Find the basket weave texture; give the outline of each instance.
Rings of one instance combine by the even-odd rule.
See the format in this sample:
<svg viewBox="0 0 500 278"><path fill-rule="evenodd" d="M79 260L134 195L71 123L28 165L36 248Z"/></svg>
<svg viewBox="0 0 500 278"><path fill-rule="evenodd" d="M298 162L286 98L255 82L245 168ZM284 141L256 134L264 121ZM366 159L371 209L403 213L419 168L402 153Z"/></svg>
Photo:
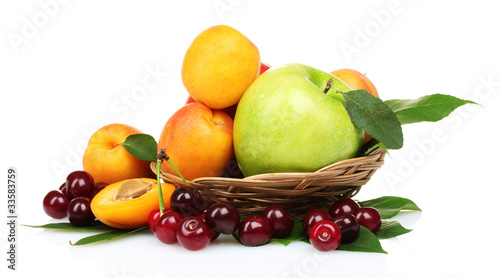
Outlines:
<svg viewBox="0 0 500 278"><path fill-rule="evenodd" d="M315 208L327 209L335 200L342 198L350 198L357 194L361 188L384 163L385 151L381 148L377 148L366 155L341 161L325 167L315 172L301 173L276 173L256 175L240 179L236 178L214 177L205 177L187 181L189 185L199 189L206 201L214 203L219 202L230 203L238 209L242 217L259 214L263 209L272 204L278 204L282 206L291 214L296 217L301 218L308 209ZM164 181L179 186L185 185L182 179L174 175L161 171L160 176ZM156 173L156 163L152 162L151 167L152 171Z"/></svg>

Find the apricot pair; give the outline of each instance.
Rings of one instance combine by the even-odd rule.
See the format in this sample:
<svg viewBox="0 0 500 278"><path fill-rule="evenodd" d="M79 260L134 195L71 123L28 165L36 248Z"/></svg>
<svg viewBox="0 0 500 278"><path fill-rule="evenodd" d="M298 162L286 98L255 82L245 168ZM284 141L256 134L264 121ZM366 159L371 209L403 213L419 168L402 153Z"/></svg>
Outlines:
<svg viewBox="0 0 500 278"><path fill-rule="evenodd" d="M193 41L187 50L184 57L181 72L182 81L189 94L195 102L187 104L172 115L165 125L158 143L158 151L163 148L184 178L191 180L202 177L220 176L234 156L233 145L233 119L228 114L234 114L238 102L246 90L260 74L260 54L258 48L244 35L234 28L224 25L217 25L209 28L200 33ZM165 160L162 165L163 171L174 175L178 175L174 168Z"/></svg>

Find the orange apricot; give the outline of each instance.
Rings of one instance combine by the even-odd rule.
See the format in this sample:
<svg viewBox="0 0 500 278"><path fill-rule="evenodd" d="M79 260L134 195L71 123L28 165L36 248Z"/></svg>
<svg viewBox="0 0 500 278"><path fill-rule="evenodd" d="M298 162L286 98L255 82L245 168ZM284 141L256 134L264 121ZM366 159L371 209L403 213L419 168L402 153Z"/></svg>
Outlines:
<svg viewBox="0 0 500 278"><path fill-rule="evenodd" d="M88 145L83 156L83 169L87 172L91 174L95 182L103 182L109 184L128 179L147 177L154 178L155 176L150 167L150 162L139 159L130 154L122 145L129 135L138 134L143 133L139 130L129 125L114 123L105 126L99 129L93 134L89 140Z"/></svg>
<svg viewBox="0 0 500 278"><path fill-rule="evenodd" d="M132 179L124 180L107 186L103 189L92 199L91 206L91 210L99 221L109 226L122 229L133 229L148 225L149 213L153 210L159 208L159 202L157 180L145 178ZM166 183L161 184L165 208L170 208L170 197L175 188L172 184Z"/></svg>

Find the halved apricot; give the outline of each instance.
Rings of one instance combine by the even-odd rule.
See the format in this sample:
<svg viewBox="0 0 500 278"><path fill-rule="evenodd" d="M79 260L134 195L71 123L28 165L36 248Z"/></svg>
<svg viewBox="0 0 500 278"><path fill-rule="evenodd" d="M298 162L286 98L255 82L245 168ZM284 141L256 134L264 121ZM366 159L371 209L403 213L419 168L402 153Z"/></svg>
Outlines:
<svg viewBox="0 0 500 278"><path fill-rule="evenodd" d="M136 178L122 181L108 185L97 194L93 199L91 203L91 209L97 219L103 223L112 227L123 229L133 229L148 225L148 218L151 211L159 208L159 202L157 180L146 178ZM166 209L170 207L170 197L175 188L174 185L167 183L161 183L162 193Z"/></svg>

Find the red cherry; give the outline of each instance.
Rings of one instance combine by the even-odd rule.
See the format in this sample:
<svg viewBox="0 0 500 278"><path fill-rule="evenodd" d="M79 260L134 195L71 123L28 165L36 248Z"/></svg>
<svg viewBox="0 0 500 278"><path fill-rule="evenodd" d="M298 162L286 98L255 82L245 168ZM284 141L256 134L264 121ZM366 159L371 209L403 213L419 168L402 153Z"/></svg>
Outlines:
<svg viewBox="0 0 500 278"><path fill-rule="evenodd" d="M191 251L197 251L202 249L209 245L211 238L211 234L210 229L207 224L197 217L193 216L190 216L185 218L179 223L176 234L178 242L185 248Z"/></svg>
<svg viewBox="0 0 500 278"><path fill-rule="evenodd" d="M71 224L78 227L85 227L90 225L95 220L95 216L91 210L90 204L90 200L88 198L80 197L76 197L69 202L68 209L68 218Z"/></svg>
<svg viewBox="0 0 500 278"><path fill-rule="evenodd" d="M70 196L67 195L67 191L66 182L65 182L59 187L59 191L61 191L61 193L68 197Z"/></svg>
<svg viewBox="0 0 500 278"><path fill-rule="evenodd" d="M311 243L317 250L322 251L329 251L337 249L341 242L341 232L338 226L333 222L329 220L323 220L314 224L310 231L309 238Z"/></svg>
<svg viewBox="0 0 500 278"><path fill-rule="evenodd" d="M67 176L66 183L66 187L67 193L70 198L80 197L91 198L94 188L94 181L92 176L88 172L82 171L74 171Z"/></svg>
<svg viewBox="0 0 500 278"><path fill-rule="evenodd" d="M340 215L333 218L332 221L333 222L338 226L341 231L342 237L342 243L349 243L353 242L358 238L360 227L360 225L355 217L351 214L343 214L345 215Z"/></svg>
<svg viewBox="0 0 500 278"><path fill-rule="evenodd" d="M285 238L290 235L294 225L294 222L292 217L282 206L278 205L270 205L262 212L262 216L270 223L273 231L272 233L272 237L277 238Z"/></svg>
<svg viewBox="0 0 500 278"><path fill-rule="evenodd" d="M380 229L381 225L381 216L378 210L374 208L370 207L363 207L355 211L354 215L357 219L360 225L365 227L369 229L372 233L375 233Z"/></svg>
<svg viewBox="0 0 500 278"><path fill-rule="evenodd" d="M306 235L309 235L311 229L314 224L320 221L325 220L331 220L331 217L329 213L324 210L320 209L311 209L306 212L306 213L303 219L303 225L304 231Z"/></svg>
<svg viewBox="0 0 500 278"><path fill-rule="evenodd" d="M331 206L329 212L332 217L334 217L345 214L354 214L355 211L360 208L359 204L355 202L355 201L349 198L343 198L345 199L340 199L334 202Z"/></svg>
<svg viewBox="0 0 500 278"><path fill-rule="evenodd" d="M240 222L240 215L237 209L233 205L224 203L216 203L209 207L205 215L205 220L209 227L214 230L223 234L231 234L235 232Z"/></svg>
<svg viewBox="0 0 500 278"><path fill-rule="evenodd" d="M162 242L168 244L172 244L177 243L177 236L176 236L179 223L183 220L183 216L177 211L170 210L162 215L158 220L153 227L153 232L158 239ZM159 216L159 210L158 213Z"/></svg>
<svg viewBox="0 0 500 278"><path fill-rule="evenodd" d="M272 228L268 221L264 217L260 216L248 216L239 224L238 233L239 239L244 245L249 246L256 246L265 244L269 242L272 236Z"/></svg>
<svg viewBox="0 0 500 278"><path fill-rule="evenodd" d="M154 226L160 217L160 211L159 209L155 209L151 211L148 217L148 224L150 228L151 231L153 231ZM166 208L164 209L164 213L165 213L171 210Z"/></svg>
<svg viewBox="0 0 500 278"><path fill-rule="evenodd" d="M210 227L211 237L211 241L213 241L217 239L220 235L221 233L211 228ZM196 216L199 218L204 222L206 223L206 212L208 208L206 209L202 209L202 211Z"/></svg>
<svg viewBox="0 0 500 278"><path fill-rule="evenodd" d="M43 208L46 214L53 218L57 219L61 219L66 217L68 212L68 206L70 202L69 198L59 191L55 190L51 190L44 198L43 203Z"/></svg>
<svg viewBox="0 0 500 278"><path fill-rule="evenodd" d="M192 187L184 186L176 188L170 197L171 209L180 212L184 217L198 215L203 207L204 207L205 203L201 194L196 188Z"/></svg>

